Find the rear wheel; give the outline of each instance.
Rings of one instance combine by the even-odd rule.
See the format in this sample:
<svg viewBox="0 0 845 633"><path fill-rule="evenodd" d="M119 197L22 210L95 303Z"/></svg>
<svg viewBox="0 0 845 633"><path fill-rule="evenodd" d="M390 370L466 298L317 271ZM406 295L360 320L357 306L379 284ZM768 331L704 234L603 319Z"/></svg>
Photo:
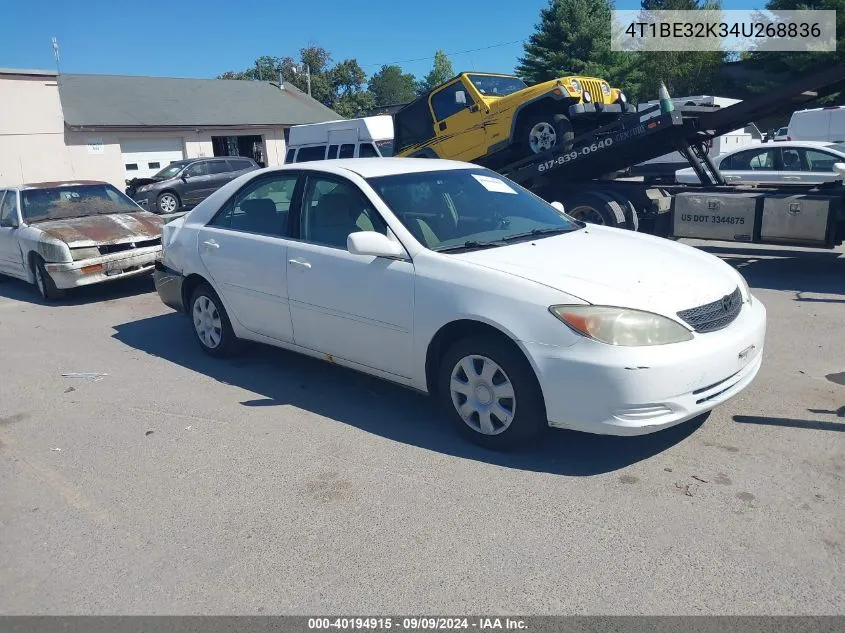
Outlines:
<svg viewBox="0 0 845 633"><path fill-rule="evenodd" d="M571 123L567 117L563 115L546 114L528 117L522 126L521 143L524 154L530 156L554 149L565 150L571 148L574 140L574 133Z"/></svg>
<svg viewBox="0 0 845 633"><path fill-rule="evenodd" d="M625 228L634 232L638 231L639 225L639 218L637 214L636 208L632 202L623 194L617 191L611 190L607 191L607 195L611 196L620 206L622 208L625 220Z"/></svg>
<svg viewBox="0 0 845 633"><path fill-rule="evenodd" d="M46 264L42 258L38 257L34 260L33 271L36 289L43 300L48 301L53 301L62 297L63 293L56 285L46 268Z"/></svg>
<svg viewBox="0 0 845 633"><path fill-rule="evenodd" d="M230 321L221 300L209 285L202 283L193 292L190 305L190 314L195 334L204 352L216 357L224 357L229 356L236 352L238 341L233 332Z"/></svg>
<svg viewBox="0 0 845 633"><path fill-rule="evenodd" d="M443 410L461 434L472 442L493 450L512 450L535 438L548 428L543 397L532 368L520 350L511 343L492 337L482 336L459 340L446 352L439 366L438 383L438 397Z"/></svg>
<svg viewBox="0 0 845 633"><path fill-rule="evenodd" d="M618 228L626 228L626 220L625 213L621 205L611 196L602 192L593 191L577 194L567 199L564 203L567 214L576 219L589 223L603 225Z"/></svg>

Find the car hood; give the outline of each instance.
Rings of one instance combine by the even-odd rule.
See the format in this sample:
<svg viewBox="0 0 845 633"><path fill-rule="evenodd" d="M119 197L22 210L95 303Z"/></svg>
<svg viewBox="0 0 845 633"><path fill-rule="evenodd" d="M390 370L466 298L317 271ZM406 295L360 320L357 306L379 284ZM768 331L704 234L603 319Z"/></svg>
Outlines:
<svg viewBox="0 0 845 633"><path fill-rule="evenodd" d="M48 236L66 243L70 247L75 248L107 244L117 244L136 241L145 241L161 237L163 221L153 213L139 212L137 213L118 213L52 220L36 223L32 225Z"/></svg>
<svg viewBox="0 0 845 633"><path fill-rule="evenodd" d="M587 228L570 233L494 248L452 255L463 261L506 273L556 289L592 304L628 307L662 314L676 318L676 312L717 300L734 291L740 282L738 273L718 258L693 248L664 239L642 235L623 230L591 225Z"/></svg>

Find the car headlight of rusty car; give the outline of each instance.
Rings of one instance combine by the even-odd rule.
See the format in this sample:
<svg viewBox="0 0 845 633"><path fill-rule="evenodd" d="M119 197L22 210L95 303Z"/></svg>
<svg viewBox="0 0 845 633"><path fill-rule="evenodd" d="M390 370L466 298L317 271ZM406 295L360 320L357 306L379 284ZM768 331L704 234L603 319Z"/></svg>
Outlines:
<svg viewBox="0 0 845 633"><path fill-rule="evenodd" d="M99 248L95 247L84 247L80 248L70 248L72 259L76 261L84 260L99 257L100 253Z"/></svg>
<svg viewBox="0 0 845 633"><path fill-rule="evenodd" d="M668 318L653 313L625 308L605 306L573 305L550 306L550 312L577 333L603 343L619 346L647 346L677 343L691 340L693 336L691 332L680 324Z"/></svg>

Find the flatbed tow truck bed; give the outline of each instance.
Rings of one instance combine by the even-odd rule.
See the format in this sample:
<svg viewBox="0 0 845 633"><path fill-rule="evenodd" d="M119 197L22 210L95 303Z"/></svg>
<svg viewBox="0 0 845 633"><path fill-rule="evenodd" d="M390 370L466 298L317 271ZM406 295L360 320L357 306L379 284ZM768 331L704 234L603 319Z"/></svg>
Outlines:
<svg viewBox="0 0 845 633"><path fill-rule="evenodd" d="M706 142L790 105L808 101L841 89L845 79L845 63L795 81L770 93L723 108L708 106L685 106L663 114L659 107L623 116L616 121L575 138L571 149L546 152L499 167L495 170L550 201L561 201L569 212L584 220L671 237L686 237L833 248L845 239L845 187L841 181L818 186L800 185L755 187L728 185L707 154ZM702 185L655 185L619 178L630 166L679 150L697 173Z"/></svg>

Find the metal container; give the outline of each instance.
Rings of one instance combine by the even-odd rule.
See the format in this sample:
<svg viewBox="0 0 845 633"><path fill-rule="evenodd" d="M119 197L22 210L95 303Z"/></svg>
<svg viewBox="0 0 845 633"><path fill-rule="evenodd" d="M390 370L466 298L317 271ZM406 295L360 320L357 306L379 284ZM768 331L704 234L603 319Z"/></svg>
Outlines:
<svg viewBox="0 0 845 633"><path fill-rule="evenodd" d="M763 194L752 192L732 193L682 192L675 195L673 199L673 232L676 237L682 237L749 242L753 241L755 222L758 212L762 207Z"/></svg>

